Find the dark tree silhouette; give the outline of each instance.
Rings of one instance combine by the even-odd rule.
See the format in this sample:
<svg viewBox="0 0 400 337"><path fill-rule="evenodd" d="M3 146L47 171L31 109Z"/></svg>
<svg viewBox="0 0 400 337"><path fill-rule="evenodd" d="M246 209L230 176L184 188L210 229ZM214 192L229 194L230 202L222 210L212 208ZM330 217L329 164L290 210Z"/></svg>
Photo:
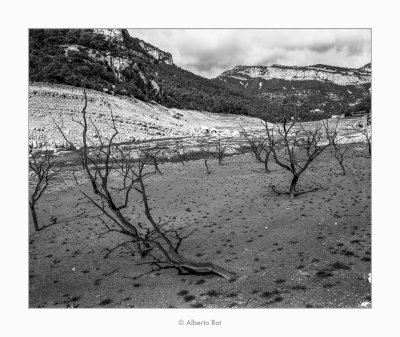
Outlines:
<svg viewBox="0 0 400 337"><path fill-rule="evenodd" d="M222 162L227 150L228 150L228 146L227 143L220 138L219 138L213 142L212 145L212 150L211 155L218 160L219 165L222 165Z"/></svg>
<svg viewBox="0 0 400 337"><path fill-rule="evenodd" d="M269 143L269 138L262 135L253 135L247 132L242 127L242 133L251 150L252 154L258 162L263 163L266 173L269 173L270 171L268 164L272 151L271 147ZM264 126L267 127L267 123L263 123ZM270 139L274 139L273 137Z"/></svg>
<svg viewBox="0 0 400 337"><path fill-rule="evenodd" d="M285 100L280 106L280 112L284 123L273 123L273 127L269 128L266 118L263 122L265 127L273 158L278 165L292 174L292 178L289 191L289 198L292 199L296 196L296 186L300 177L314 160L329 146L329 142L325 141L323 137L324 133L323 124L320 122L304 124L297 119L296 112L296 104L291 104L294 111L290 118L286 107L290 106Z"/></svg>
<svg viewBox="0 0 400 337"><path fill-rule="evenodd" d="M82 120L76 121L82 128L82 140L83 146L79 148L64 134L62 123L54 121L57 128L71 148L78 154L84 171L91 184L94 197L82 192L91 203L102 212L103 216L113 223L114 227L109 226L103 219L102 224L107 227L107 232L117 232L129 237L136 245L137 249L143 256L148 255L152 257L151 263L175 268L180 272L213 273L230 280L234 278L235 274L211 262L199 262L188 259L179 253L179 249L183 240L188 236L184 234L185 227L176 228L167 221L157 220L153 217L146 188L145 179L151 175L159 173L156 156L147 150L142 150L136 147L130 148L119 145L115 140L118 134L113 113L110 106L112 135L108 138L104 137L92 120L86 116L87 100L86 89L83 89L85 103L82 112ZM139 192L148 224L133 223L131 216L127 214L130 203L130 194L134 191ZM97 145L92 140L88 135L88 124L95 130ZM119 204L116 200L122 197L123 202ZM92 144L89 152L89 143Z"/></svg>
<svg viewBox="0 0 400 337"><path fill-rule="evenodd" d="M206 168L206 171L208 175L211 174L211 170L209 168L208 161L210 154L210 144L207 138L201 138L199 142L199 152L201 157L204 161L204 164Z"/></svg>
<svg viewBox="0 0 400 337"><path fill-rule="evenodd" d="M48 187L50 183L55 177L57 173L61 170L61 165L57 170L55 167L55 161L53 155L50 151L46 150L43 152L31 152L30 156L29 165L30 170L34 171L34 175L37 180L29 201L29 205L30 209L35 230L39 231L51 225L48 225L40 227L37 218L36 210L35 206L45 191Z"/></svg>

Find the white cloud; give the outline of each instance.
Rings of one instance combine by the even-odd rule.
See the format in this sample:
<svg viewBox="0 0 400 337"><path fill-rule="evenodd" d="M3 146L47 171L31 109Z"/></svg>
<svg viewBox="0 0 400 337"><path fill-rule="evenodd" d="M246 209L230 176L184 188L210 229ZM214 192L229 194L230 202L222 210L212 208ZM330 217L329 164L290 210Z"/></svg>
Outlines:
<svg viewBox="0 0 400 337"><path fill-rule="evenodd" d="M310 65L319 63L338 66L358 68L371 61L371 31L367 29L129 29L130 34L158 47L163 50L171 53L176 65L202 76L210 78L218 75L222 72L237 65L271 65L276 63L286 65Z"/></svg>

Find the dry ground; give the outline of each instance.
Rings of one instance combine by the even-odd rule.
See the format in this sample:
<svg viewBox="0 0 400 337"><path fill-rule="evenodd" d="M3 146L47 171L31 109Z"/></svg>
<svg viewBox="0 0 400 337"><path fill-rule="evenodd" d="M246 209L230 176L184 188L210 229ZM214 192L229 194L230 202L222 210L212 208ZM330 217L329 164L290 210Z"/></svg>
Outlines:
<svg viewBox="0 0 400 337"><path fill-rule="evenodd" d="M192 258L211 261L239 273L238 281L230 282L215 276L180 275L172 268L134 278L150 270L148 265L138 265L143 262L125 245L104 258L108 249L127 239L117 234L99 235L105 231L97 217L99 213L85 201L80 190L90 192L88 184L82 181L77 187L69 173L64 173L42 198L38 204L39 221L43 224L56 224L36 234L30 223L29 260L29 277L30 307L116 307L120 308L143 307L269 308L284 307L360 307L362 302L371 302L371 286L367 278L371 268L371 160L362 156L363 146L355 143L347 159L348 174L341 177L338 164L328 150L315 161L299 181L299 190L321 186L320 190L298 196L293 202L285 195L276 195L268 185L272 182L280 191L288 190L290 175L272 164L273 172L267 175L249 153L226 158L220 167L215 160L211 160L212 174L208 176L202 161L192 161L183 166L178 163L164 163L160 167L164 174L150 177L148 181L148 191L154 214L195 231L182 245L182 253ZM136 202L135 211L129 208L133 219L146 222ZM140 200L136 194L133 200Z"/></svg>

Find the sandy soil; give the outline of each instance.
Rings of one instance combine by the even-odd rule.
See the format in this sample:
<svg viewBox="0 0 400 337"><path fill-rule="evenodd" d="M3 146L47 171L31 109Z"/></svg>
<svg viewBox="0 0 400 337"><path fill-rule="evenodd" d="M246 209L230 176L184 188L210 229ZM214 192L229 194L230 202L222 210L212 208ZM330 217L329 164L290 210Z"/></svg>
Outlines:
<svg viewBox="0 0 400 337"><path fill-rule="evenodd" d="M320 190L298 196L291 202L286 195L276 195L269 186L272 181L278 190L288 190L290 176L274 164L269 175L262 172L263 167L249 154L238 155L226 158L220 167L215 160L211 161L212 174L208 176L202 161L192 161L183 166L178 163L164 163L160 167L164 174L150 177L148 181L148 191L154 214L195 232L183 243L181 252L189 257L211 261L238 273L238 280L230 282L215 276L178 275L175 269L162 270L134 279L150 270L143 260L133 254L129 245L121 247L105 258L108 249L126 240L118 234L100 235L105 230L98 218L99 212L86 202L80 191L90 192L88 184L82 180L77 187L69 172L62 174L38 203L39 222L43 224L56 224L36 234L30 224L29 259L29 277L30 307L117 307L121 308L142 307L272 308L279 307L370 307L372 288L367 278L371 270L371 160L362 156L366 145L354 144L346 162L349 174L341 176L339 166L328 150L317 159L299 181L299 190L321 186ZM133 219L146 222L136 202L134 211L129 207ZM133 200L139 200L139 195L132 194Z"/></svg>

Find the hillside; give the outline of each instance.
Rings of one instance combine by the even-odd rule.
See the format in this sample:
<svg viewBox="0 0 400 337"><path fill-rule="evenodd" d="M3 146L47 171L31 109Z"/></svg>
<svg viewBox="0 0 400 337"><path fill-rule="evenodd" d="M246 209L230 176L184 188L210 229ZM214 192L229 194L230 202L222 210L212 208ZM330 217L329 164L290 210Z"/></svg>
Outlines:
<svg viewBox="0 0 400 337"><path fill-rule="evenodd" d="M229 83L221 83L220 81L203 78L188 71L182 69L176 66L170 66L162 64L157 64L155 68L158 74L157 78L161 86L166 93L166 98L165 105L171 107L176 107L189 109L204 110L216 113L228 113L255 116L259 116L262 112L266 110L267 102L263 99L255 97L250 93L243 92L242 90Z"/></svg>
<svg viewBox="0 0 400 337"><path fill-rule="evenodd" d="M244 141L240 135L243 126L247 132L257 133L265 129L258 118L228 114L218 114L185 109L169 108L156 103L145 102L124 96L111 96L106 93L93 90L87 90L88 104L87 112L103 136L110 137L112 131L109 127L111 106L119 133L115 142L145 144L151 145L158 144L170 145L179 140L184 140L188 144L195 144L198 138L206 136L222 138L229 142L234 147ZM75 121L80 119L80 115L83 105L83 95L81 89L67 85L35 83L29 86L29 125L28 140L30 148L39 149L47 148L56 152L66 150L68 146L53 122L63 123L63 130L74 143L82 144L80 128ZM350 142L359 142L364 140L350 130L354 119L345 119L343 123L343 130L351 131L347 136ZM89 124L89 134L96 145L98 140L94 129Z"/></svg>
<svg viewBox="0 0 400 337"><path fill-rule="evenodd" d="M172 56L138 39L130 37L126 30L112 29L91 29L85 30L69 29L53 29L49 30L29 30L29 73L30 81L55 83L79 86L83 84L89 88L113 94L120 94L138 98L144 100L154 99L163 102L163 93L154 79L155 75L151 65L158 63L173 64Z"/></svg>
<svg viewBox="0 0 400 337"><path fill-rule="evenodd" d="M125 29L109 29L65 30L30 30L29 78L33 82L45 82L80 86L82 82L89 88L115 95L122 95L137 98L144 101L154 101L170 107L202 110L249 115L255 115L266 109L261 101L250 96L233 87L220 82L206 79L175 66L171 55L139 39L131 37Z"/></svg>
<svg viewBox="0 0 400 337"><path fill-rule="evenodd" d="M109 126L111 106L119 133L116 142L138 142L167 140L173 138L188 138L192 139L204 135L206 132L226 138L238 136L242 125L248 129L263 129L259 119L243 116L238 116L172 108L167 108L159 104L146 102L123 96L111 96L105 93L93 90L88 90L88 115L96 124L103 135L108 136L112 132ZM67 145L61 134L57 130L53 119L60 124L64 122L63 131L76 143L81 144L81 135L77 124L72 120L79 120L83 104L83 95L81 89L76 87L56 84L51 85L39 83L29 85L29 143L32 148L40 148L47 147L56 151L66 149ZM91 137L96 134L89 124L89 133Z"/></svg>
<svg viewBox="0 0 400 337"><path fill-rule="evenodd" d="M212 112L259 116L269 113L271 118L271 103L288 95L297 97L299 109L304 119L310 120L325 117L338 111L339 105L344 103L349 108L356 109L357 104L370 97L371 65L367 65L359 69L350 69L321 65L305 67L289 67L276 65L269 67L258 67L238 66L223 73L215 79L206 79L180 68L174 64L172 55L146 42L132 36L124 29L38 29L29 31L29 78L31 82L40 82L78 86L84 85L88 88L114 95L126 96L148 102L153 101L168 107ZM324 111L324 116L317 115L309 112L317 108Z"/></svg>
<svg viewBox="0 0 400 337"><path fill-rule="evenodd" d="M344 103L346 108L360 104L363 100L370 99L371 73L371 64L367 64L359 69L352 69L336 67L318 64L306 67L291 67L278 65L274 65L269 67L259 66L237 66L230 70L224 72L215 79L229 84L255 97L262 98L269 100L275 100L290 95L295 96L302 104L305 111L317 108L327 111L333 111L338 109L338 105Z"/></svg>

